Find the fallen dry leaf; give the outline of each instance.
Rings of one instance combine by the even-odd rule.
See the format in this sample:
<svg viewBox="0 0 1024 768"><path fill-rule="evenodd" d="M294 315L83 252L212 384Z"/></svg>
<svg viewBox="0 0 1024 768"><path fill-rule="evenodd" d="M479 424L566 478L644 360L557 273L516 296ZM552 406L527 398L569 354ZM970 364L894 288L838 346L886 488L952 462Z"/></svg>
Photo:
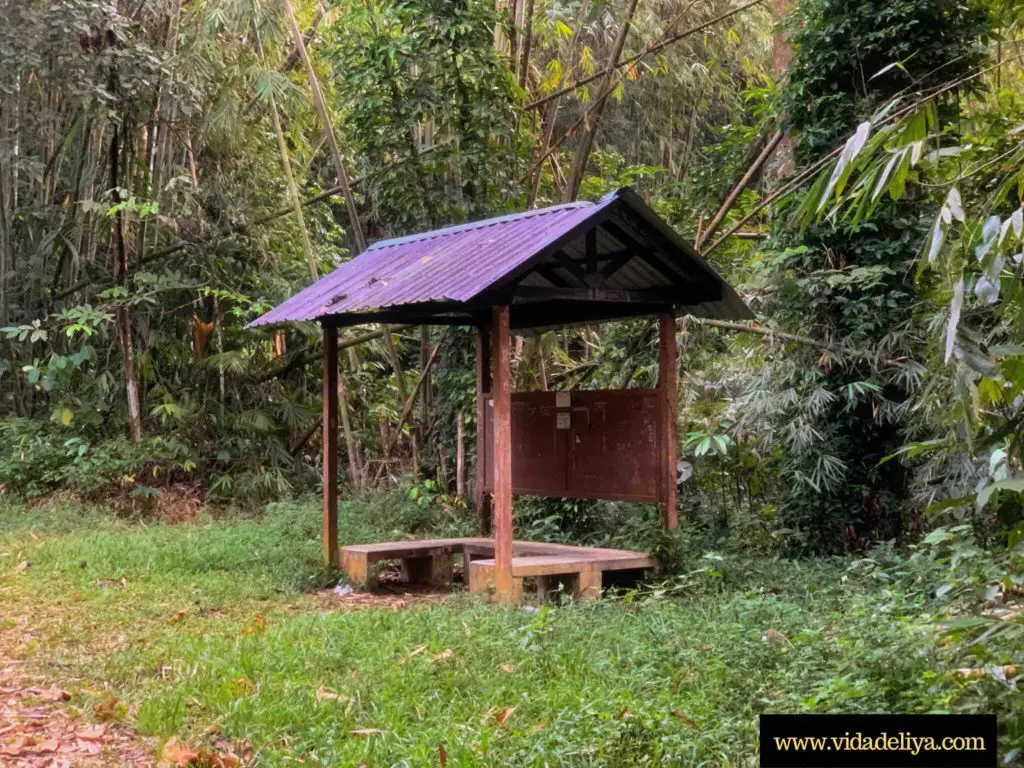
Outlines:
<svg viewBox="0 0 1024 768"><path fill-rule="evenodd" d="M101 722L105 722L117 719L124 708L117 696L112 696L107 699L94 705L93 709L95 717Z"/></svg>
<svg viewBox="0 0 1024 768"><path fill-rule="evenodd" d="M362 728L360 729L355 729L350 731L351 735L364 736L369 736L383 734L384 731L374 728Z"/></svg>
<svg viewBox="0 0 1024 768"><path fill-rule="evenodd" d="M341 695L332 690L323 686L319 686L316 691L315 694L317 701L330 700L335 700L340 698Z"/></svg>
<svg viewBox="0 0 1024 768"><path fill-rule="evenodd" d="M241 631L243 635L261 635L266 633L269 627L267 619L262 615L257 614L243 627Z"/></svg>
<svg viewBox="0 0 1024 768"><path fill-rule="evenodd" d="M792 642L780 631L773 629L769 629L762 635L762 642L773 642L777 644L793 647Z"/></svg>
<svg viewBox="0 0 1024 768"><path fill-rule="evenodd" d="M685 724L691 728L695 730L699 730L698 725L691 718L687 717L682 710L677 709L672 712L673 716L680 720Z"/></svg>
<svg viewBox="0 0 1024 768"><path fill-rule="evenodd" d="M500 666L500 670L505 673L511 673L514 671L514 667L508 664L504 664Z"/></svg>
<svg viewBox="0 0 1024 768"><path fill-rule="evenodd" d="M85 754L94 755L101 754L102 750L101 744L95 741L79 739L76 742L77 751Z"/></svg>
<svg viewBox="0 0 1024 768"><path fill-rule="evenodd" d="M177 611L169 618L168 623L171 624L175 624L179 622L189 614L190 610L188 606Z"/></svg>
<svg viewBox="0 0 1024 768"><path fill-rule="evenodd" d="M216 753L200 756L205 758L205 763L210 768L238 768L242 765L241 758L232 752Z"/></svg>
<svg viewBox="0 0 1024 768"><path fill-rule="evenodd" d="M163 747L158 765L161 768L169 768L173 767L182 768L186 768L194 761L199 759L200 753L183 742L173 736Z"/></svg>
<svg viewBox="0 0 1024 768"><path fill-rule="evenodd" d="M106 729L104 725L95 725L82 727L75 734L77 738L88 741L98 741L102 739Z"/></svg>
<svg viewBox="0 0 1024 768"><path fill-rule="evenodd" d="M427 644L422 644L424 645L419 646L411 651L408 655L410 658L420 654L426 650L428 646Z"/></svg>
<svg viewBox="0 0 1024 768"><path fill-rule="evenodd" d="M38 697L45 702L50 702L69 701L71 697L68 692L55 686L51 686L51 687L41 690Z"/></svg>
<svg viewBox="0 0 1024 768"><path fill-rule="evenodd" d="M438 746L439 760L441 768L446 768L447 764L447 753L444 744L439 744Z"/></svg>
<svg viewBox="0 0 1024 768"><path fill-rule="evenodd" d="M22 735L18 737L11 743L6 745L0 746L0 753L6 754L10 756L17 756L21 755L25 748L28 746L29 740L27 736Z"/></svg>
<svg viewBox="0 0 1024 768"><path fill-rule="evenodd" d="M516 707L508 707L498 711L494 716L493 721L494 725L498 726L502 725L509 719L516 709Z"/></svg>
<svg viewBox="0 0 1024 768"><path fill-rule="evenodd" d="M21 561L15 568L16 573L24 573L27 569L31 567L31 563L28 561Z"/></svg>

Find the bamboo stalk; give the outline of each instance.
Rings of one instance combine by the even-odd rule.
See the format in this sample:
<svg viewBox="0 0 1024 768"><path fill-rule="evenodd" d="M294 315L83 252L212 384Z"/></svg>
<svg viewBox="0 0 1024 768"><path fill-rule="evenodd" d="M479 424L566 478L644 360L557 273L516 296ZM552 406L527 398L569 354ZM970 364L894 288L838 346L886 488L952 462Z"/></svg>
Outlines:
<svg viewBox="0 0 1024 768"><path fill-rule="evenodd" d="M355 491L360 493L362 484L355 438L351 423L347 400L348 396L348 386L347 377L339 371L339 384L338 389L339 403L348 460L351 482Z"/></svg>
<svg viewBox="0 0 1024 768"><path fill-rule="evenodd" d="M282 0L287 20L291 30L295 46L306 70L307 77L314 102L328 146L330 150L338 181L341 188L349 218L351 233L355 246L355 256L365 250L366 245L354 199L352 195L348 177L328 114L324 97L303 39L302 32L297 22L291 0Z"/></svg>
<svg viewBox="0 0 1024 768"><path fill-rule="evenodd" d="M526 0L523 37L523 43L519 65L518 84L520 88L525 90L527 83L532 41L532 34L533 20L535 5L535 0Z"/></svg>
<svg viewBox="0 0 1024 768"><path fill-rule="evenodd" d="M421 372L412 392L406 400L403 407L393 438L388 440L388 450L385 451L385 456L390 455L390 450L392 446L396 444L400 438L401 431L413 408L417 396L429 372L435 361L441 345L438 342L432 349L427 364Z"/></svg>
<svg viewBox="0 0 1024 768"><path fill-rule="evenodd" d="M639 0L629 0L629 5L609 56L609 62L598 90L598 98L594 105L587 113L583 134L577 146L569 179L563 197L563 202L573 202L578 194L586 169L596 133L607 97L611 92L611 82L627 38Z"/></svg>
<svg viewBox="0 0 1024 768"><path fill-rule="evenodd" d="M279 116L275 99L271 95L270 100L270 107L272 122L276 137L290 202L292 206L310 271L313 282L319 278L312 246L304 219L298 191L292 171L290 159Z"/></svg>
<svg viewBox="0 0 1024 768"><path fill-rule="evenodd" d="M138 262L140 266L177 254L191 247L197 247L205 245L215 245L222 240L235 235L246 234L251 226L258 226L291 213L294 209L289 205L258 218L249 225L225 228L212 235L192 241L182 241L153 252ZM301 201L301 205L305 207L326 201L343 191L342 185L336 185ZM51 291L51 299L55 301L64 299L91 285L93 281L89 279L84 279L61 291ZM355 186L383 171L409 162L409 158L403 158L381 166L362 176L351 180L351 185ZM191 150L191 144L186 135L186 145L191 166L193 188L198 186ZM451 142L443 142L419 151L420 155L428 154L446 146Z"/></svg>
<svg viewBox="0 0 1024 768"><path fill-rule="evenodd" d="M698 235L693 246L699 251L702 243L714 233L739 196L773 153L783 139L784 133L780 129L772 136L741 178L730 191L708 224Z"/></svg>

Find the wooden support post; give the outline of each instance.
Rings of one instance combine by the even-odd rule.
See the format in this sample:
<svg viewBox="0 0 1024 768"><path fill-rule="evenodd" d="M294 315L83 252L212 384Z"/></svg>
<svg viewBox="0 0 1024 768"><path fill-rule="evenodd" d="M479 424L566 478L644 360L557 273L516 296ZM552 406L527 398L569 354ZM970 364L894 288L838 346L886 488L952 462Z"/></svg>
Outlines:
<svg viewBox="0 0 1024 768"><path fill-rule="evenodd" d="M329 318L323 321L323 467L323 545L325 562L329 565L338 565L337 501L338 467L338 364L337 355L338 333L337 326Z"/></svg>
<svg viewBox="0 0 1024 768"><path fill-rule="evenodd" d="M659 314L659 387L661 438L662 480L661 494L664 524L669 529L674 529L677 525L677 497L676 474L677 455L678 389L676 329L675 317L670 311Z"/></svg>
<svg viewBox="0 0 1024 768"><path fill-rule="evenodd" d="M456 415L456 497L460 500L465 499L465 460L464 437L464 418L461 410Z"/></svg>
<svg viewBox="0 0 1024 768"><path fill-rule="evenodd" d="M490 449L485 438L487 413L485 397L491 390L491 350L490 327L479 325L476 329L476 460L474 490L475 507L480 535L487 536L491 533L492 505L491 496L484 490L487 464L490 460Z"/></svg>
<svg viewBox="0 0 1024 768"><path fill-rule="evenodd" d="M493 405L493 449L491 453L493 464L493 489L495 556L495 587L500 600L511 601L517 599L513 592L512 560L513 554L512 501L511 405L510 333L509 326L509 306L494 306L492 311Z"/></svg>

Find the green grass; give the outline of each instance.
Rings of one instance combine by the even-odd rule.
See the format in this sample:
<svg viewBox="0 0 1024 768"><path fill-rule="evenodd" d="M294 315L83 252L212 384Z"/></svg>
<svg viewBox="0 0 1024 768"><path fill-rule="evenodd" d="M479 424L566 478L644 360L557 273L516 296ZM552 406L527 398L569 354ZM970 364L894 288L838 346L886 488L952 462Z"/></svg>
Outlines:
<svg viewBox="0 0 1024 768"><path fill-rule="evenodd" d="M375 609L341 612L302 593L332 582L319 560L319 509L311 503L273 505L260 517L169 526L114 521L103 509L0 507L0 616L0 644L31 626L37 634L23 649L35 669L53 682L83 678L74 702L86 706L114 692L126 704L129 721L144 733L201 743L223 738L252 742L261 765L439 765L439 745L444 745L450 765L754 765L758 712L974 711L973 689L948 675L958 652L935 631L925 599L857 574L848 561L698 561L670 590L534 611L486 606L466 596L398 611ZM393 498L389 504L347 504L340 515L343 541L370 540L400 528L456 532L457 521Z"/></svg>

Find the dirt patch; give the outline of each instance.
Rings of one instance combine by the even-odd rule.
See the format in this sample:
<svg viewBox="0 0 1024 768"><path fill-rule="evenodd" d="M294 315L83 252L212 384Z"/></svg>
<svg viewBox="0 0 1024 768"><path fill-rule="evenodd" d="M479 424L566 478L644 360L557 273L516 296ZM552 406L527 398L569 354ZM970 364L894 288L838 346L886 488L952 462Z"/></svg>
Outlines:
<svg viewBox="0 0 1024 768"><path fill-rule="evenodd" d="M154 745L119 723L89 723L81 711L70 703L71 695L59 687L39 685L22 674L20 662L0 662L0 765L16 768L92 768L102 766L129 766L141 768L154 765Z"/></svg>

